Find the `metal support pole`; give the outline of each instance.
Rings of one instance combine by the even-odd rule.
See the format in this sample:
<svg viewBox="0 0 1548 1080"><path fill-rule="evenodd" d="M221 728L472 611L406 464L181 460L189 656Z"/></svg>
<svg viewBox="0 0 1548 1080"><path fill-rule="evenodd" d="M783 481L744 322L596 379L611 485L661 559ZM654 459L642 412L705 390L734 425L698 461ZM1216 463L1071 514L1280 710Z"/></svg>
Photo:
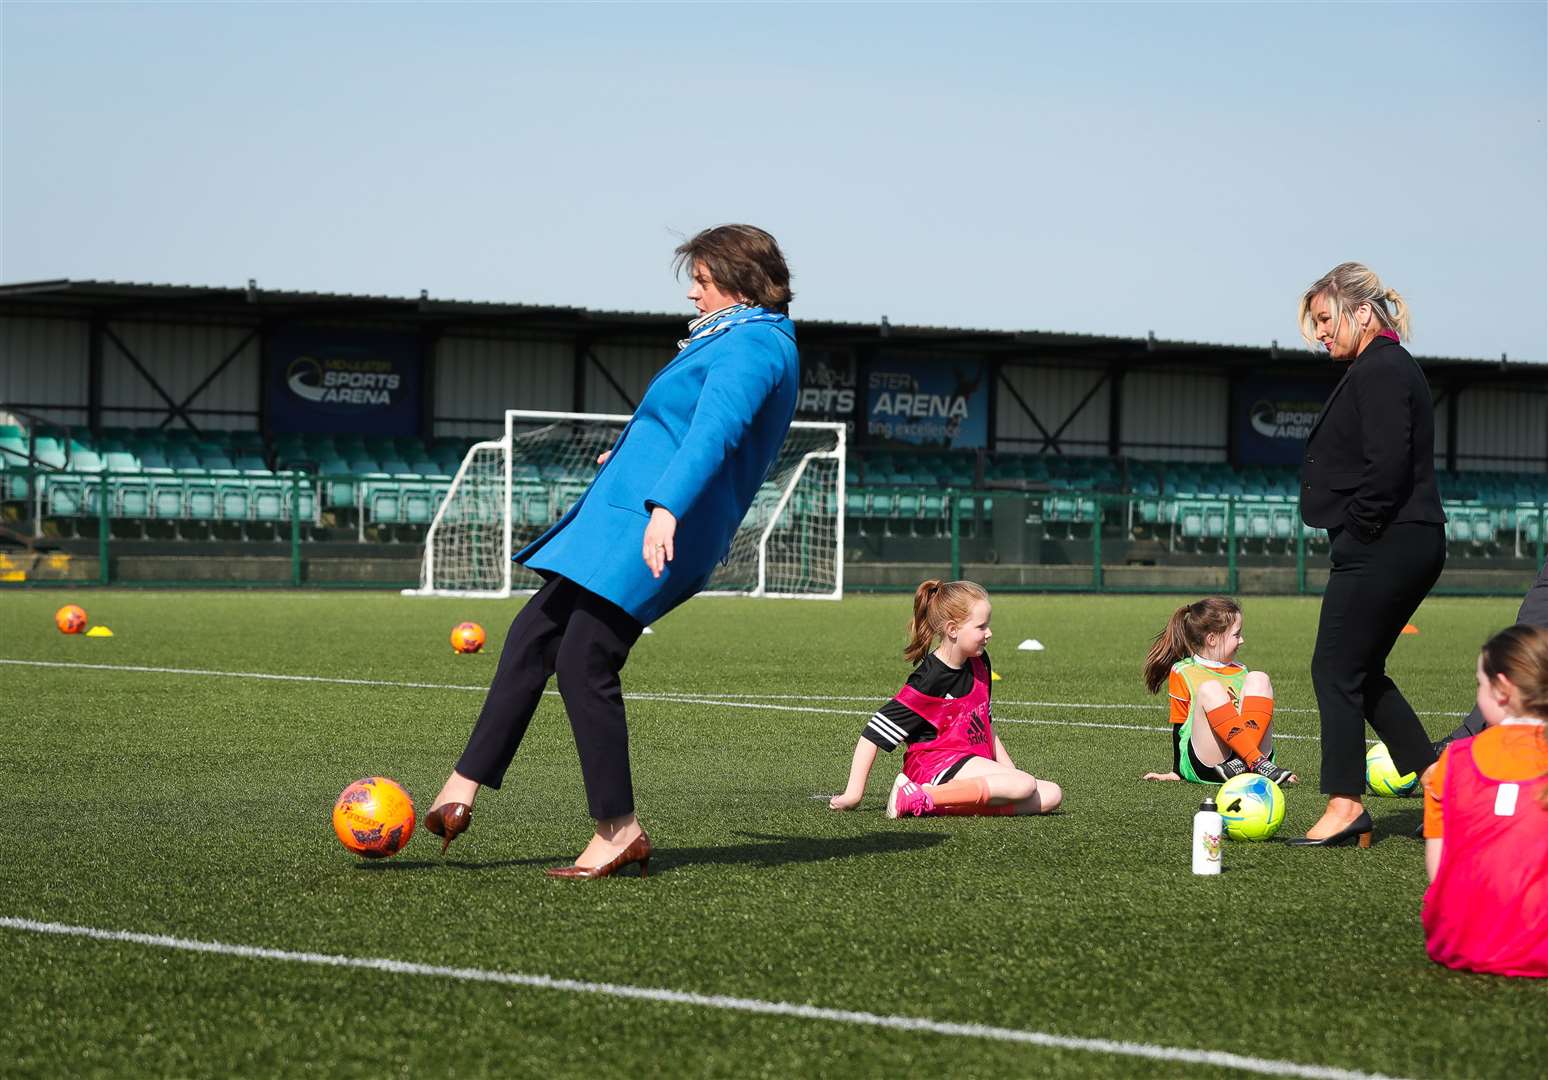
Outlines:
<svg viewBox="0 0 1548 1080"><path fill-rule="evenodd" d="M1092 557L1093 561L1092 582L1093 589L1099 592L1103 591L1104 585L1104 579L1102 561L1102 525L1104 513L1103 496L1098 493L1094 495L1096 506L1096 514L1092 529Z"/></svg>
<svg viewBox="0 0 1548 1080"><path fill-rule="evenodd" d="M104 470L99 476L99 584L105 586L111 584L109 542L110 521L109 504L109 490L112 473Z"/></svg>
<svg viewBox="0 0 1548 1080"><path fill-rule="evenodd" d="M944 494L949 507L950 536L951 576L953 581L962 579L962 569L960 543L960 502L955 488L948 488Z"/></svg>
<svg viewBox="0 0 1548 1080"><path fill-rule="evenodd" d="M1234 595L1237 591L1239 586L1237 548L1235 526L1235 495L1226 495L1226 541L1228 549L1228 571L1227 592Z"/></svg>
<svg viewBox="0 0 1548 1080"><path fill-rule="evenodd" d="M1548 547L1548 505L1538 507L1539 526L1536 545L1538 574L1542 572L1545 560L1545 547Z"/></svg>
<svg viewBox="0 0 1548 1080"><path fill-rule="evenodd" d="M298 588L302 582L302 566L301 561L299 499L301 474L299 470L292 470L290 475L291 485L290 519L291 545L291 584Z"/></svg>
<svg viewBox="0 0 1548 1080"><path fill-rule="evenodd" d="M1297 595L1304 595L1308 592L1307 583L1306 550L1306 537L1304 525L1300 519L1298 502L1295 525L1296 533L1296 551Z"/></svg>

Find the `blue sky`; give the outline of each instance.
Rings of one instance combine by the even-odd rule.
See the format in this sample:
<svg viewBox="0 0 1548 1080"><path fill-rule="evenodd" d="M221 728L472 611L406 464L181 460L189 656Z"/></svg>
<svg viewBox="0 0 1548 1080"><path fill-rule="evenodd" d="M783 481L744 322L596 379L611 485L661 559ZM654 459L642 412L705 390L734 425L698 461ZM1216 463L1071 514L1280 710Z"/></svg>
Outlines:
<svg viewBox="0 0 1548 1080"><path fill-rule="evenodd" d="M272 287L688 312L669 260L679 236L720 221L753 221L778 236L795 271L799 317L1130 334L1240 343L1294 342L1299 291L1339 260L1364 260L1411 300L1419 354L1548 359L1548 4L667 5L5 4L0 8L0 282L65 277Z"/></svg>

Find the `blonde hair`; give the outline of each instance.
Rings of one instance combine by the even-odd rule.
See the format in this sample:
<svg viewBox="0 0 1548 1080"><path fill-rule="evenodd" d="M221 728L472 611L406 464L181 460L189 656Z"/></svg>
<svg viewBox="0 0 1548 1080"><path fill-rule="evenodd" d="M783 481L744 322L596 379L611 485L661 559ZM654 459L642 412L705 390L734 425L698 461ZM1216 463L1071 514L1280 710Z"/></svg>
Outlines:
<svg viewBox="0 0 1548 1080"><path fill-rule="evenodd" d="M1145 660L1143 669L1145 684L1149 692L1156 693L1166 681L1169 671L1176 661L1197 652L1205 645L1207 636L1212 633L1224 634L1242 613L1240 605L1228 596L1210 596L1180 607L1174 611L1165 628L1157 635Z"/></svg>
<svg viewBox="0 0 1548 1080"><path fill-rule="evenodd" d="M1318 348L1316 323L1310 309L1318 297L1325 295L1330 305L1335 329L1362 304L1369 304L1374 315L1383 328L1394 331L1402 341L1411 338L1410 312L1407 303L1397 291L1386 287L1374 271L1354 261L1340 264L1309 286L1300 300L1298 318L1302 337L1312 348Z"/></svg>
<svg viewBox="0 0 1548 1080"><path fill-rule="evenodd" d="M1518 623L1495 634L1482 646L1480 659L1483 672L1491 681L1503 674L1518 690L1524 719L1548 720L1548 629ZM1548 811L1548 787L1541 794L1541 805ZM1548 729L1544 729L1539 736L1548 739Z"/></svg>
<svg viewBox="0 0 1548 1080"><path fill-rule="evenodd" d="M930 652L936 640L944 635L946 625L950 622L962 623L970 617L973 606L979 601L988 599L987 591L980 585L967 580L948 582L933 579L922 582L916 590L909 630L909 640L903 654L909 662L917 664Z"/></svg>

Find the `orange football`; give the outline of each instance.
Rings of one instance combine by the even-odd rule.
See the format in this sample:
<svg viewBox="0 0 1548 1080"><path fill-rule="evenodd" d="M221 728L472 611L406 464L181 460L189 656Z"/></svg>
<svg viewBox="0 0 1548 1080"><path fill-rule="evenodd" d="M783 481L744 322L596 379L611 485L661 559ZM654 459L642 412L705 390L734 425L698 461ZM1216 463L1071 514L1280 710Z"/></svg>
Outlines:
<svg viewBox="0 0 1548 1080"><path fill-rule="evenodd" d="M478 653L486 642L485 630L479 624L471 622L463 622L452 630L450 639L452 646L456 652L465 654Z"/></svg>
<svg viewBox="0 0 1548 1080"><path fill-rule="evenodd" d="M370 777L352 783L342 792L333 807L332 824L337 837L350 851L367 858L382 858L396 853L408 842L415 828L415 811L409 793L393 780L382 777Z"/></svg>
<svg viewBox="0 0 1548 1080"><path fill-rule="evenodd" d="M62 607L55 613L55 624L61 632L67 634L78 634L87 626L87 613L78 605L70 604Z"/></svg>

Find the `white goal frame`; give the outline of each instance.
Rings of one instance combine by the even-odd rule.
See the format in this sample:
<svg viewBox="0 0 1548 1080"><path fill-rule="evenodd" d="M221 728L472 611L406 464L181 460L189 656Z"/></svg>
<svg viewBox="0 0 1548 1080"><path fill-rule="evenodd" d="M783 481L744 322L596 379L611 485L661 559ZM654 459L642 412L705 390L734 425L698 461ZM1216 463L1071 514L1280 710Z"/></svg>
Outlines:
<svg viewBox="0 0 1548 1080"><path fill-rule="evenodd" d="M512 516L514 431L517 424L572 421L628 424L631 415L511 409L505 410L505 429L502 439L481 441L470 446L454 477L448 494L437 507L425 534L420 587L402 590L402 595L468 598L502 598L536 591L531 588L513 589L513 523ZM757 584L750 590L704 590L696 595L838 600L843 598L844 581L846 424L839 422L795 420L790 430L829 430L835 435L834 449L806 452L792 473L759 536L757 551ZM504 469L502 583L499 589L450 589L433 587L435 564L435 540L452 496L479 451L497 450L502 453ZM771 536L809 466L815 460L836 460L834 488L834 588L827 592L772 592L768 590L768 548Z"/></svg>

